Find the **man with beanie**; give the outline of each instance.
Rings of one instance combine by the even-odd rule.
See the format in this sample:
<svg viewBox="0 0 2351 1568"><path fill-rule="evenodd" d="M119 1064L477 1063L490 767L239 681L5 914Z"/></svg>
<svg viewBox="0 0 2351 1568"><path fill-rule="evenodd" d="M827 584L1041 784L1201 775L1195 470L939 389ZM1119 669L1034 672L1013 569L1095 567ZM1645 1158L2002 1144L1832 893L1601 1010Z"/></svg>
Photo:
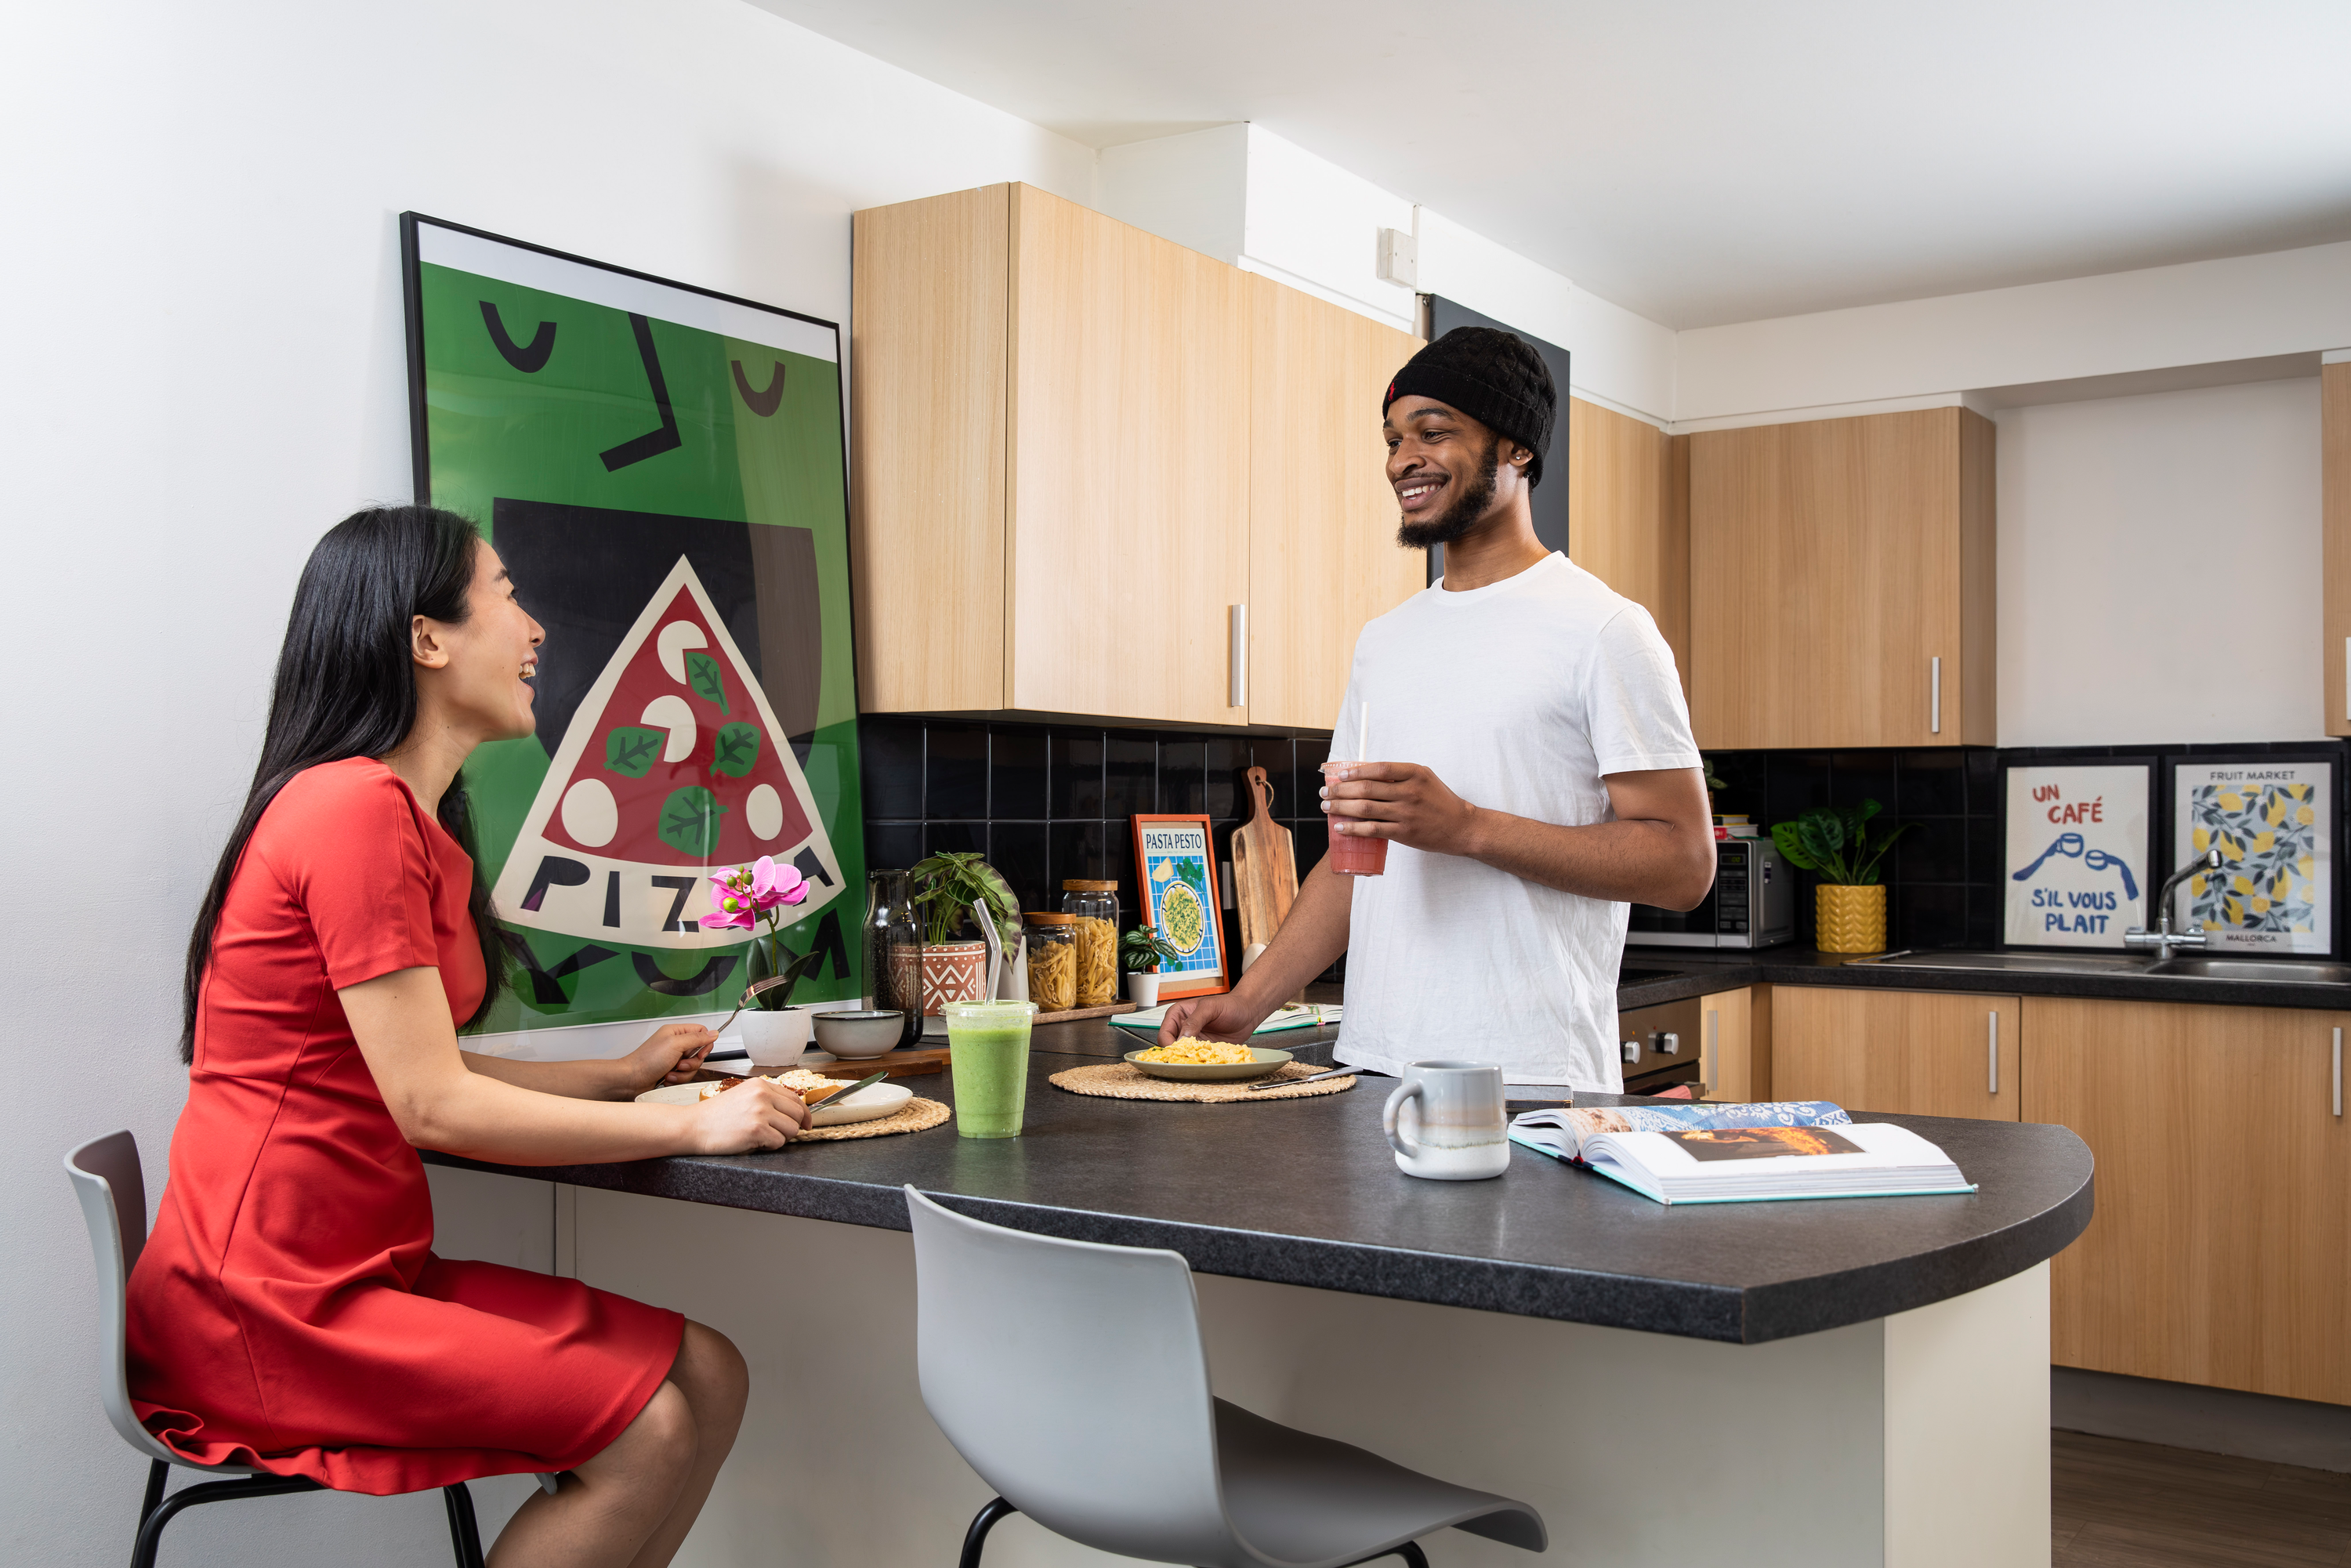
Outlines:
<svg viewBox="0 0 2351 1568"><path fill-rule="evenodd" d="M1672 657L1648 613L1536 539L1529 506L1557 415L1557 394L1543 360L1514 333L1465 326L1425 348L1389 383L1384 405L1388 477L1401 506L1400 546L1446 546L1444 578L1363 629L1334 734L1332 757L1348 759L1367 704L1374 755L1322 789L1332 833L1388 840L1384 875L1343 878L1317 864L1274 940L1229 994L1174 1004L1160 1036L1244 1040L1276 1006L1345 952L1350 956L1339 1061L1390 1074L1431 1056L1499 1061L1509 1082L1613 1091L1621 1086L1614 994L1631 901L1689 909L1709 891L1715 864L1710 810Z"/></svg>

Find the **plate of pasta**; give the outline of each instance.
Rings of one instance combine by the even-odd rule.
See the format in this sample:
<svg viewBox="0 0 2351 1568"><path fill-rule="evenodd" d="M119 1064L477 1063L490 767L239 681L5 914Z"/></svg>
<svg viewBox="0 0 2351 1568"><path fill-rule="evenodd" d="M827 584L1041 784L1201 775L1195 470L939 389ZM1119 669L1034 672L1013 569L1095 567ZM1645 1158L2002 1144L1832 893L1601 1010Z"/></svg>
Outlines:
<svg viewBox="0 0 2351 1568"><path fill-rule="evenodd" d="M1277 1049L1204 1040L1187 1036L1171 1044L1125 1053L1123 1060L1145 1075L1176 1081L1228 1082L1260 1078L1276 1071L1292 1060L1291 1052Z"/></svg>
<svg viewBox="0 0 2351 1568"><path fill-rule="evenodd" d="M844 1096L839 1092L851 1082L796 1069L766 1076L799 1094L812 1104L811 1125L829 1126L873 1120L894 1113L913 1097L909 1088L884 1081ZM738 1086L745 1080L732 1077L717 1082L695 1082L660 1086L634 1097L641 1103L692 1105Z"/></svg>

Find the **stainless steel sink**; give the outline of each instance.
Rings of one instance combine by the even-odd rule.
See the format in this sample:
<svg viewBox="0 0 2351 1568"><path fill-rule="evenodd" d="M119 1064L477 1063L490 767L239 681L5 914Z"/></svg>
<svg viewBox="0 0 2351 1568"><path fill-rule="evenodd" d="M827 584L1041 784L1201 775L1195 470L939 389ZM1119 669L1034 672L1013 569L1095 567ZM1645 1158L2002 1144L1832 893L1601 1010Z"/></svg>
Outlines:
<svg viewBox="0 0 2351 1568"><path fill-rule="evenodd" d="M1958 950L1901 951L1879 956L1851 960L1853 966L1993 972L2026 972L2099 976L2147 974L2150 960L2136 955L2057 954Z"/></svg>
<svg viewBox="0 0 2351 1568"><path fill-rule="evenodd" d="M2151 976L2251 982L2351 985L2351 965L2283 959L2237 959L2197 955L2177 956L2146 971Z"/></svg>
<svg viewBox="0 0 2351 1568"><path fill-rule="evenodd" d="M1851 960L1854 966L1951 971L2039 973L2078 976L2204 979L2219 981L2293 984L2351 984L2351 965L2293 960L2177 955L2158 965L2147 956L2126 954L2076 954L1961 950L1917 950Z"/></svg>

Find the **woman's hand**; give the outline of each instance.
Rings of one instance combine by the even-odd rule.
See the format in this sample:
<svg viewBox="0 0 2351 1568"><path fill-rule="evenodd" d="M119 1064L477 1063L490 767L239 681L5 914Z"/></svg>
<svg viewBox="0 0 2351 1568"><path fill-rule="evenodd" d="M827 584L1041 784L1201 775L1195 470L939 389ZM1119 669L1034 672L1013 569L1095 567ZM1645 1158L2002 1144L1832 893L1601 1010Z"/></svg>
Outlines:
<svg viewBox="0 0 2351 1568"><path fill-rule="evenodd" d="M757 1075L716 1095L699 1102L695 1108L691 1147L685 1152L700 1155L730 1155L778 1148L809 1126L813 1113L795 1092Z"/></svg>
<svg viewBox="0 0 2351 1568"><path fill-rule="evenodd" d="M710 1030L698 1025L679 1023L662 1026L640 1047L618 1063L622 1082L619 1098L633 1098L636 1094L657 1086L689 1082L716 1039Z"/></svg>

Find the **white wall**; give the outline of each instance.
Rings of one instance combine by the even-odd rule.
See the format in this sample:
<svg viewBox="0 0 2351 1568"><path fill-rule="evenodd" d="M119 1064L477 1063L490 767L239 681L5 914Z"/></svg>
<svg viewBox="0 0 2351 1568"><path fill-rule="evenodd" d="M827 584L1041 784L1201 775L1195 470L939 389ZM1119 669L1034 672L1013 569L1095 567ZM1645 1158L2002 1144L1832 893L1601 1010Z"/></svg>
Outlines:
<svg viewBox="0 0 2351 1568"><path fill-rule="evenodd" d="M290 590L309 543L359 503L410 496L395 216L404 207L846 321L852 209L995 181L1018 179L1091 201L1092 152L730 0L408 0L396 6L231 0L198 6L135 0L105 6L14 7L0 74L0 204L10 231L0 262L12 323L0 392L0 549L23 615L0 684L0 732L16 739L0 787L9 897L0 902L14 1092L0 1103L0 1561L58 1565L119 1563L127 1552L144 1467L105 1427L95 1400L91 1268L58 1159L69 1143L121 1125L137 1132L154 1190L185 1080L174 1059L179 964L191 909L248 779ZM176 1566L445 1562L437 1501L284 1499L202 1511L172 1529L165 1560Z"/></svg>
<svg viewBox="0 0 2351 1568"><path fill-rule="evenodd" d="M2003 747L2307 739L2325 736L2321 647L2319 398L2315 378L2006 409L1998 413L1999 739Z"/></svg>

